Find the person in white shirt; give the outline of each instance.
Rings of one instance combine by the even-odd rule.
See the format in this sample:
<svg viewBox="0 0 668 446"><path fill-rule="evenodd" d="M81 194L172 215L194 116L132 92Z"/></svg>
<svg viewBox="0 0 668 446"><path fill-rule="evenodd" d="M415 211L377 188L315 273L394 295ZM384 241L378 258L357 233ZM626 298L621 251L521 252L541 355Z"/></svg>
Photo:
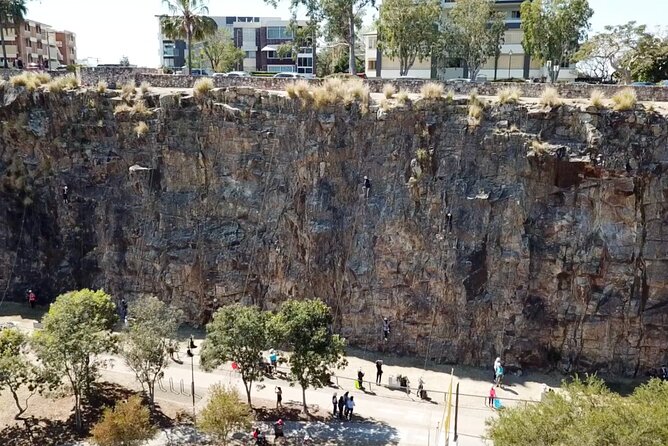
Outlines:
<svg viewBox="0 0 668 446"><path fill-rule="evenodd" d="M353 396L350 396L347 403L348 414L349 420L352 420L353 410L355 406L354 399L353 401Z"/></svg>

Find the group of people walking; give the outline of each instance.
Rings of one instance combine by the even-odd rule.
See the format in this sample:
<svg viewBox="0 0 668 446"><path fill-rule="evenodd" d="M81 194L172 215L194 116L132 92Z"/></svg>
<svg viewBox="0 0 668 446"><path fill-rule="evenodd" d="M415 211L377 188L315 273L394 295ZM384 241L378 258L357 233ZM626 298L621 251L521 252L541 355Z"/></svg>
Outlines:
<svg viewBox="0 0 668 446"><path fill-rule="evenodd" d="M333 410L333 416L343 420L351 421L355 405L354 398L353 396L349 396L349 392L345 392L343 395L337 398L337 393L334 393L332 398Z"/></svg>

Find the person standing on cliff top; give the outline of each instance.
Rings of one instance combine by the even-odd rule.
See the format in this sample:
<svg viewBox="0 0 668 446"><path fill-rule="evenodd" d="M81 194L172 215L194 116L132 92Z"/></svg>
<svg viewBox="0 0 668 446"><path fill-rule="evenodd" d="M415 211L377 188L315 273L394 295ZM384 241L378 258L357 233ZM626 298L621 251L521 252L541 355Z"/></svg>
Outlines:
<svg viewBox="0 0 668 446"><path fill-rule="evenodd" d="M363 187L365 195L365 199L369 197L369 193L371 188L371 184L370 179L366 176L364 176L364 182Z"/></svg>
<svg viewBox="0 0 668 446"><path fill-rule="evenodd" d="M376 378L376 384L380 385L383 372L382 368L383 362L382 360L377 360L375 364L376 364L377 371Z"/></svg>

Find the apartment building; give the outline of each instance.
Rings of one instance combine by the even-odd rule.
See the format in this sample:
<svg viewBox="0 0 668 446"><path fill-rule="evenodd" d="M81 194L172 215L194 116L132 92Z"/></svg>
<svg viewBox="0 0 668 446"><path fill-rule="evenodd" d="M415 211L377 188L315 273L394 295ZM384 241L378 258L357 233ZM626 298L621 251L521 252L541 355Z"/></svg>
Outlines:
<svg viewBox="0 0 668 446"><path fill-rule="evenodd" d="M10 22L4 25L4 38L8 65L13 67L17 60L21 60L25 68L30 64L38 64L42 67L54 69L61 65L65 65L76 62L76 39L74 33L66 31L58 31L45 24L28 19L23 22L16 24ZM0 66L4 66L4 61L0 51Z"/></svg>
<svg viewBox="0 0 668 446"><path fill-rule="evenodd" d="M242 49L245 54L243 61L237 68L247 71L288 72L296 72L311 76L313 72L313 58L311 48L300 48L296 58L287 57L280 57L278 49L284 44L291 42L294 38L289 27L290 21L275 17L239 16L213 16L212 18L217 24L219 29L227 29L236 47ZM160 17L158 15L159 41L159 53L161 65L170 68L179 68L185 65L187 58L187 49L184 41L168 39L161 32L159 23ZM201 66L207 67L207 62L196 50L197 46L193 44L193 67ZM306 22L298 21L298 26L304 26Z"/></svg>
<svg viewBox="0 0 668 446"><path fill-rule="evenodd" d="M504 14L505 28L504 40L498 59L491 58L484 64L477 77L488 80L514 78L522 78L527 79L543 77L547 75L547 69L540 62L533 59L525 53L522 46L523 34L521 28L521 20L520 7L522 0L495 0L496 8ZM383 56L377 45L377 33L375 31L364 34L365 48L365 72L368 77L399 78L399 61ZM443 68L442 64L437 65L432 58L428 58L421 62L417 61L409 71L407 76L421 78L435 78L443 80L468 77L468 72L463 61L456 59L449 59ZM562 66L559 79L563 80L574 79L577 75L574 64L570 66ZM456 0L442 0L442 7L446 10L454 7Z"/></svg>

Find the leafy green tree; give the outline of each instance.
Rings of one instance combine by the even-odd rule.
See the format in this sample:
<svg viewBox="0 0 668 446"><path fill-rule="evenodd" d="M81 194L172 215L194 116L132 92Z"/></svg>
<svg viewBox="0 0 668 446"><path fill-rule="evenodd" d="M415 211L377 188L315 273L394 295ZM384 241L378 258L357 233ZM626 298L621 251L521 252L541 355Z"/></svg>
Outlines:
<svg viewBox="0 0 668 446"><path fill-rule="evenodd" d="M657 36L648 35L641 39L636 49L628 54L627 58L632 78L639 81L654 82L658 82L662 80L668 79L668 38L663 39Z"/></svg>
<svg viewBox="0 0 668 446"><path fill-rule="evenodd" d="M174 39L185 39L188 53L187 65L189 74L192 66L192 40L201 41L205 40L207 36L213 35L217 29L217 24L212 18L207 16L208 12L208 8L204 5L204 0L163 0L171 15L167 16L162 16L160 20L163 34L169 38Z"/></svg>
<svg viewBox="0 0 668 446"><path fill-rule="evenodd" d="M177 332L182 316L180 312L170 307L155 297L144 297L134 302L130 307L132 321L127 332L123 333L121 353L126 363L133 371L143 390L147 393L150 405L154 406L155 390L155 385L158 379L162 378L169 361L168 346L177 336Z"/></svg>
<svg viewBox="0 0 668 446"><path fill-rule="evenodd" d="M348 58L349 74L357 74L356 57L356 47L357 43L356 34L356 30L361 26L364 12L367 7L375 5L375 0L321 0L323 17L327 22L326 27L329 37L342 39L347 45L349 49Z"/></svg>
<svg viewBox="0 0 668 446"><path fill-rule="evenodd" d="M236 430L247 430L251 427L252 421L251 411L249 406L239 401L239 396L237 390L231 387L229 388L219 385L213 385L210 391L210 399L206 406L199 414L198 427L203 431L214 437L225 445L230 434Z"/></svg>
<svg viewBox="0 0 668 446"><path fill-rule="evenodd" d="M236 304L220 308L214 315L213 319L207 326L207 335L202 348L201 359L201 365L204 369L211 370L228 361L235 361L239 366L241 376L246 392L248 404L252 406L251 399L252 383L263 379L263 372L259 364L262 359L262 351L269 346L269 324L270 314L262 311L258 307L243 306Z"/></svg>
<svg viewBox="0 0 668 446"><path fill-rule="evenodd" d="M445 14L442 25L441 46L444 56L442 60L449 58L460 58L466 63L470 79L476 79L481 68L488 59L496 55L500 46L503 42L502 38L504 29L504 23L502 14L494 9L494 0L459 0L454 7Z"/></svg>
<svg viewBox="0 0 668 446"><path fill-rule="evenodd" d="M91 432L95 444L99 446L137 446L152 438L155 434L156 430L150 421L150 411L143 405L140 396L134 395L126 401L117 403L113 409L106 408L101 419L93 428Z"/></svg>
<svg viewBox="0 0 668 446"><path fill-rule="evenodd" d="M605 26L604 31L596 34L583 43L574 55L574 59L587 74L607 80L611 79L612 71L622 82L627 83L632 80L631 67L632 58L628 56L630 52L634 52L642 40L648 36L645 25L637 25L635 20L622 25L612 26Z"/></svg>
<svg viewBox="0 0 668 446"><path fill-rule="evenodd" d="M202 44L202 54L208 59L213 71L218 72L227 72L235 69L238 64L242 63L245 54L243 50L235 46L231 35L226 29L222 29L206 39Z"/></svg>
<svg viewBox="0 0 668 446"><path fill-rule="evenodd" d="M416 60L421 61L430 56L432 49L438 38L437 24L441 10L439 0L385 0L381 6L378 27L379 45L387 56L393 58L398 58L400 63L400 76L406 76Z"/></svg>
<svg viewBox="0 0 668 446"><path fill-rule="evenodd" d="M78 290L59 295L43 319L43 330L37 332L33 338L34 348L45 369L54 377L61 377L66 380L75 399L74 409L76 426L79 431L83 429L82 410L82 400L88 395L91 384L95 381L101 361L97 356L115 350L115 340L110 331L117 320L116 308L110 296L102 290L93 291L88 289Z"/></svg>
<svg viewBox="0 0 668 446"><path fill-rule="evenodd" d="M570 383L564 383L561 390L548 393L542 402L526 406L505 409L499 412L498 417L487 422L489 438L494 442L495 446L531 446L537 445L550 446L626 446L630 445L647 446L668 444L668 425L665 421L668 414L668 382L653 380L637 388L631 396L623 397L610 391L600 379L590 376L584 380L576 379Z"/></svg>
<svg viewBox="0 0 668 446"><path fill-rule="evenodd" d="M130 62L128 56L124 55L120 58L119 65L127 67L128 66L130 66Z"/></svg>
<svg viewBox="0 0 668 446"><path fill-rule="evenodd" d="M26 0L0 0L0 40L2 47L3 58L4 64L4 68L8 68L8 64L6 48L6 42L4 32L7 24L11 23L15 27L24 20L24 18L27 12Z"/></svg>
<svg viewBox="0 0 668 446"><path fill-rule="evenodd" d="M27 410L29 399L37 392L42 389L45 382L45 376L32 362L27 356L29 340L22 332L14 328L5 328L0 331L0 391L7 389L11 394L18 411L14 419L20 419L22 414ZM28 395L23 401L19 396L19 392L22 387L28 389Z"/></svg>
<svg viewBox="0 0 668 446"><path fill-rule="evenodd" d="M551 82L556 82L561 67L565 63L571 61L580 44L585 38L590 25L589 21L593 14L587 0L525 0L521 5L520 11L522 19L523 47L526 53L548 65L548 73Z"/></svg>
<svg viewBox="0 0 668 446"><path fill-rule="evenodd" d="M308 412L305 392L308 387L319 388L329 384L331 376L331 368L343 368L347 363L345 356L345 340L339 336L331 333L332 318L329 307L320 300L287 300L281 307L279 312L272 320L272 333L276 334L277 338L283 341L292 352L289 361L291 373L290 380L299 384L302 390L304 412Z"/></svg>

